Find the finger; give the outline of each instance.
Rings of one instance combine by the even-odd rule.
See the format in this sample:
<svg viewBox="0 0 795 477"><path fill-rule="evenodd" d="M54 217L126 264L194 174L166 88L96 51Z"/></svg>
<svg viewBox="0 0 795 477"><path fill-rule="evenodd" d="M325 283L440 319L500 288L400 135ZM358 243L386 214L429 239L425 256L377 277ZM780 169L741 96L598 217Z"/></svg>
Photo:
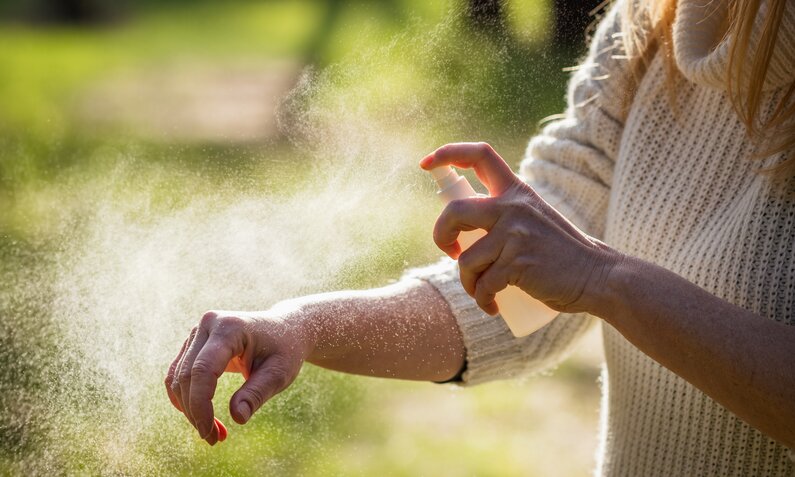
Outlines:
<svg viewBox="0 0 795 477"><path fill-rule="evenodd" d="M501 215L494 198L486 197L475 197L466 199L456 200L449 203L442 212L436 222L433 233L434 242L443 251L455 259L460 254L460 246L457 241L460 232L478 229L490 230Z"/></svg>
<svg viewBox="0 0 795 477"><path fill-rule="evenodd" d="M198 328L194 326L186 342L185 348L178 359L175 369L174 376L174 380L172 383L172 392L179 405L180 410L187 416L187 414L185 410L186 404L182 399L182 390L180 384L180 378L182 375L182 368L181 366L184 361L187 351L194 339Z"/></svg>
<svg viewBox="0 0 795 477"><path fill-rule="evenodd" d="M285 358L278 355L271 355L262 364L252 371L251 376L233 396L230 401L230 413L235 421L240 424L245 424L256 411L266 402L275 395L285 389L292 381L295 375L287 364Z"/></svg>
<svg viewBox="0 0 795 477"><path fill-rule="evenodd" d="M448 144L439 148L422 160L419 165L424 169L428 170L441 166L450 165L461 168L473 168L478 178L487 188L492 196L500 195L519 180L509 166L489 144L482 142L476 143L458 143Z"/></svg>
<svg viewBox="0 0 795 477"><path fill-rule="evenodd" d="M176 373L177 367L183 356L189 342L190 337L184 341L180 351L169 367L165 380L165 385L169 399L174 407L181 411L183 410L176 396L174 385L176 381Z"/></svg>
<svg viewBox="0 0 795 477"><path fill-rule="evenodd" d="M194 419L190 405L190 398L192 374L192 369L196 358L208 339L208 331L200 326L197 330L193 340L189 346L181 363L178 377L180 385L181 397L181 401L186 416L193 426L196 427L195 417Z"/></svg>
<svg viewBox="0 0 795 477"><path fill-rule="evenodd" d="M241 334L242 330L238 328L223 330L215 327L206 342L192 364L191 373L190 392L188 404L189 411L194 420L194 424L202 438L207 438L211 432L216 431L214 424L214 412L212 402L218 379L225 369L230 360L235 356L242 354L243 347Z"/></svg>
<svg viewBox="0 0 795 477"><path fill-rule="evenodd" d="M498 307L495 301L496 294L506 288L509 283L508 272L508 268L502 259L498 259L481 274L476 283L474 298L480 308L487 313L491 315L496 315L499 311Z"/></svg>
<svg viewBox="0 0 795 477"><path fill-rule="evenodd" d="M459 272L462 285L468 294L474 298L476 289L476 283L481 274L493 264L500 257L505 243L504 237L498 234L490 233L479 239L469 248L458 257Z"/></svg>
<svg viewBox="0 0 795 477"><path fill-rule="evenodd" d="M219 425L220 421L214 419L211 425L210 432L205 436L203 438L209 445L214 446L220 439L220 429Z"/></svg>

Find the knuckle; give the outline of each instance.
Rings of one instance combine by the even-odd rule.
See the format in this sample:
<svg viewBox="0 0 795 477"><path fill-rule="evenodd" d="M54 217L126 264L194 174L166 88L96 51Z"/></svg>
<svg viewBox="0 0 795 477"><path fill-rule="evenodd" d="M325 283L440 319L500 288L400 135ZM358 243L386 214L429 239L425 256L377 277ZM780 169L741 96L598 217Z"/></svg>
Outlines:
<svg viewBox="0 0 795 477"><path fill-rule="evenodd" d="M471 269L473 265L472 260L473 262L472 254L465 252L458 257L458 263L460 271Z"/></svg>
<svg viewBox="0 0 795 477"><path fill-rule="evenodd" d="M246 393L247 399L255 408L261 406L264 402L265 398L265 394L263 390L259 387L251 387L246 389Z"/></svg>
<svg viewBox="0 0 795 477"><path fill-rule="evenodd" d="M514 224L510 226L505 231L509 238L514 239L522 240L526 240L529 236L528 230L524 227L518 224Z"/></svg>
<svg viewBox="0 0 795 477"><path fill-rule="evenodd" d="M471 296L474 289L474 288L471 283L471 282L465 275L461 274L460 281L461 279L462 286L467 293Z"/></svg>
<svg viewBox="0 0 795 477"><path fill-rule="evenodd" d="M527 269L522 266L510 266L506 271L505 282L506 286L511 285L516 285L526 281L524 278L526 274Z"/></svg>
<svg viewBox="0 0 795 477"><path fill-rule="evenodd" d="M458 215L462 210L465 204L464 199L456 199L449 202L447 208L450 214L454 215Z"/></svg>
<svg viewBox="0 0 795 477"><path fill-rule="evenodd" d="M478 148L480 153L485 155L488 154L494 153L494 150L490 144L486 142L480 142L476 143L477 148Z"/></svg>
<svg viewBox="0 0 795 477"><path fill-rule="evenodd" d="M437 227L435 227L433 233L433 239L437 246L447 245L442 241L442 231Z"/></svg>
<svg viewBox="0 0 795 477"><path fill-rule="evenodd" d="M270 379L273 386L276 391L280 391L287 387L290 383L290 379L289 374L284 367L280 366L274 366L270 371Z"/></svg>
<svg viewBox="0 0 795 477"><path fill-rule="evenodd" d="M217 324L216 331L223 334L227 334L239 328L244 326L245 320L237 316L224 316L216 321Z"/></svg>
<svg viewBox="0 0 795 477"><path fill-rule="evenodd" d="M452 146L449 144L445 144L437 149L435 155L442 158L448 156L451 152Z"/></svg>
<svg viewBox="0 0 795 477"><path fill-rule="evenodd" d="M491 292L492 288L491 284L488 278L485 278L478 281L476 288L476 296L481 300L487 295Z"/></svg>
<svg viewBox="0 0 795 477"><path fill-rule="evenodd" d="M488 298L488 294L482 291L480 291L476 293L475 300L478 305L482 307L488 304L490 301Z"/></svg>
<svg viewBox="0 0 795 477"><path fill-rule="evenodd" d="M213 368L211 364L207 361L203 359L197 359L193 364L191 368L190 374L195 376L196 375L207 375L213 373Z"/></svg>
<svg viewBox="0 0 795 477"><path fill-rule="evenodd" d="M277 391L280 391L287 387L292 381L293 377L293 373L290 372L291 368L288 363L287 359L283 357L279 358L275 357L272 365L269 369L270 381Z"/></svg>
<svg viewBox="0 0 795 477"><path fill-rule="evenodd" d="M180 386L185 385L189 383L191 378L191 370L185 369L181 369L179 373L177 378L179 387Z"/></svg>
<svg viewBox="0 0 795 477"><path fill-rule="evenodd" d="M476 282L475 286L475 290L474 299L479 303L481 302L482 298L485 294L484 279L480 279Z"/></svg>
<svg viewBox="0 0 795 477"><path fill-rule="evenodd" d="M199 327L205 329L209 329L213 324L218 316L217 312L212 311L208 311L203 314L201 318Z"/></svg>
<svg viewBox="0 0 795 477"><path fill-rule="evenodd" d="M500 280L496 273L492 273L482 279L482 292L485 294L489 294L494 293L500 289Z"/></svg>

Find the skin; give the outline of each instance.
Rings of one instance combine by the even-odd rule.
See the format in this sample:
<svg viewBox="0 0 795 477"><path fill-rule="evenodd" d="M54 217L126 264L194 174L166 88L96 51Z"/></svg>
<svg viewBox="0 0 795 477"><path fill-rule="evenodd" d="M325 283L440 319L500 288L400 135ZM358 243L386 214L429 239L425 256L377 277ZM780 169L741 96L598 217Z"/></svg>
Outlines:
<svg viewBox="0 0 795 477"><path fill-rule="evenodd" d="M459 262L462 285L484 311L496 315L495 293L513 284L560 312L587 312L608 322L643 352L689 382L742 419L790 448L795 450L795 369L792 365L792 353L795 348L795 327L758 316L712 295L668 270L620 253L579 230L513 174L508 165L487 143L460 143L442 146L419 163L425 170L444 165L473 169L491 195L456 201L446 207L434 228L434 240L440 248ZM466 351L454 316L444 300L432 286L418 280L408 280L376 290L339 292L286 301L263 313L209 312L203 316L169 369L165 384L173 405L183 412L202 438L212 445L226 437L226 428L214 417L212 401L217 379L224 371L241 372L247 380L229 401L232 418L243 425L267 400L291 384L305 361L333 370L373 376L434 381L450 379L463 367ZM462 254L456 239L460 230L484 229L489 233Z"/></svg>

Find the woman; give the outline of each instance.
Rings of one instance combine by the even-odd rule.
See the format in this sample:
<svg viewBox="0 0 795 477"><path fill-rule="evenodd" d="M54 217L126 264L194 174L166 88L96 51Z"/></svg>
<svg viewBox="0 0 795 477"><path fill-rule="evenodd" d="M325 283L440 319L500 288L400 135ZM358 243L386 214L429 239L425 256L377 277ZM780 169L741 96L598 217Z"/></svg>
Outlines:
<svg viewBox="0 0 795 477"><path fill-rule="evenodd" d="M618 1L600 23L587 58L570 82L568 113L532 140L521 168L522 182L487 144L445 145L420 162L427 169L446 164L474 168L493 196L453 202L440 216L433 236L440 248L459 261L460 271L452 261L409 273L400 283L374 290L337 292L288 301L262 313L209 312L201 319L170 368L165 382L172 401L211 445L226 437L225 427L214 418L211 401L218 376L225 370L243 372L247 380L231 399L230 412L242 424L266 401L289 385L305 360L324 367L357 374L472 384L538 371L559 362L589 327L602 322L608 381L599 473L605 475L793 475L795 436L795 172L793 120L795 73L795 5L785 0L717 2L708 0L638 0L630 4ZM524 338L513 338L502 320L495 318L494 293L512 283L562 313L551 324ZM485 228L489 233L459 257L458 230Z"/></svg>

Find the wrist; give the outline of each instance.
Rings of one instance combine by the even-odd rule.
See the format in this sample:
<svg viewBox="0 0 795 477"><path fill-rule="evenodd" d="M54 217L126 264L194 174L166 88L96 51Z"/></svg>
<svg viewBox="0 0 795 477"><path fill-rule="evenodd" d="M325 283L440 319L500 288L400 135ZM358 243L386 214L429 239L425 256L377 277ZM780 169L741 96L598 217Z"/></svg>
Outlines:
<svg viewBox="0 0 795 477"><path fill-rule="evenodd" d="M273 306L268 312L273 318L282 322L284 331L292 336L292 342L294 347L300 354L303 360L310 360L318 345L318 341L320 334L319 330L318 315L315 311L316 306L307 302L306 297L279 302Z"/></svg>
<svg viewBox="0 0 795 477"><path fill-rule="evenodd" d="M634 258L614 250L610 250L603 255L600 266L598 268L597 279L593 281L589 291L586 309L589 314L608 320L620 312L625 303L628 288L633 282L637 268Z"/></svg>

